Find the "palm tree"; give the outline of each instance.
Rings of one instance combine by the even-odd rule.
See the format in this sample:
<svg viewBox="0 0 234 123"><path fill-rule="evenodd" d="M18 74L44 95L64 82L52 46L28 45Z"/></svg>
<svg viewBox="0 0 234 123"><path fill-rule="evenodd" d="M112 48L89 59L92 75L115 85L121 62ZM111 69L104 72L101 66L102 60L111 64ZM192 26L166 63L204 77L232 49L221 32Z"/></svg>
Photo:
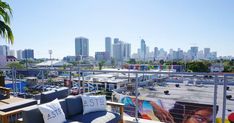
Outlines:
<svg viewBox="0 0 234 123"><path fill-rule="evenodd" d="M10 4L6 4L8 3L1 1L3 0L0 0L0 35L1 37L6 39L8 43L13 44L14 42L14 37L11 29L9 25L10 25L10 16L12 16L12 10L9 5Z"/></svg>

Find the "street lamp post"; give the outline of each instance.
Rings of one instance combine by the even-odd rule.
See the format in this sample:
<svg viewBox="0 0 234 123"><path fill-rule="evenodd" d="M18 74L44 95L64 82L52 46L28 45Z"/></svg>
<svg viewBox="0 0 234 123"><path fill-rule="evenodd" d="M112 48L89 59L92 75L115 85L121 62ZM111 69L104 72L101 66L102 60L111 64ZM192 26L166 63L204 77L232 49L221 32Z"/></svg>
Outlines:
<svg viewBox="0 0 234 123"><path fill-rule="evenodd" d="M51 69L52 67L52 50L49 50L50 59L51 63Z"/></svg>

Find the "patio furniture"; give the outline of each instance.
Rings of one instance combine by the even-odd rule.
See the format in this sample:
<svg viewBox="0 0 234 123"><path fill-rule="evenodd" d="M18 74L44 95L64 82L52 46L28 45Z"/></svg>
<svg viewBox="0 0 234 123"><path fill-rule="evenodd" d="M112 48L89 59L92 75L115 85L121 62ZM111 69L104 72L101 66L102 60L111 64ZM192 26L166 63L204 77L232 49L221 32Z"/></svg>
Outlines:
<svg viewBox="0 0 234 123"><path fill-rule="evenodd" d="M69 89L67 87L63 87L58 89L45 92L42 92L40 96L40 104L46 103L51 101L57 98L60 99L66 98L69 94Z"/></svg>
<svg viewBox="0 0 234 123"><path fill-rule="evenodd" d="M77 95L79 96L70 96L65 99L60 100L60 104L65 114L67 120L66 123L78 122L87 123L101 123L99 122L106 123L122 123L123 121L123 108L124 104L120 103L108 102L107 100L107 105L109 105L113 107L117 107L119 111L118 113L115 113L111 111L100 111L88 113L83 115L83 107L82 100L81 96ZM32 107L25 108L23 111L23 123L44 123L44 121L41 113L37 106L30 106Z"/></svg>
<svg viewBox="0 0 234 123"><path fill-rule="evenodd" d="M21 115L21 110L22 108L34 105L38 104L37 103L37 101L32 99L26 99L15 97L11 97L7 99L0 100L0 123L9 123L17 121L17 119L21 117L22 113Z"/></svg>

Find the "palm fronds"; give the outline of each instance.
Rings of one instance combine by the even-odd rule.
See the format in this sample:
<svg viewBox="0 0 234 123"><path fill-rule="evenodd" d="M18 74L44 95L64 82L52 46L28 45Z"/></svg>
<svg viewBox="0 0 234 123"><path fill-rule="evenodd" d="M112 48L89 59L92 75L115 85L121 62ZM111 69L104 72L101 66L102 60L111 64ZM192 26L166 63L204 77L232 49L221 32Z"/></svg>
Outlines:
<svg viewBox="0 0 234 123"><path fill-rule="evenodd" d="M0 0L0 35L1 37L6 39L8 43L13 44L14 42L14 38L13 33L9 25L10 25L10 18L12 15L12 10L9 5L8 3L7 5L7 3Z"/></svg>

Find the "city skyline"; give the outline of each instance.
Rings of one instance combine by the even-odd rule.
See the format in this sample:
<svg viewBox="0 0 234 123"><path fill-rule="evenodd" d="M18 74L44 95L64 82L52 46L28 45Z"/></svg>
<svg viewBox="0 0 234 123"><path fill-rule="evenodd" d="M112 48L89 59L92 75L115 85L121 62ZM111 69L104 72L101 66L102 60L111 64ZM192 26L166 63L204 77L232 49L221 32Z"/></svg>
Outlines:
<svg viewBox="0 0 234 123"><path fill-rule="evenodd" d="M140 40L144 39L150 47L150 52L155 47L164 48L167 52L170 48L175 49L180 48L186 51L192 46L197 46L202 49L207 47L218 52L218 56L226 56L233 55L234 53L231 46L234 46L233 32L234 24L232 23L234 20L233 9L234 2L229 0L225 1L204 1L200 0L196 1L136 1L130 0L126 1L122 0L116 1L109 1L103 0L100 2L88 1L69 1L71 2L53 0L49 1L35 1L24 0L20 1L9 1L9 3L12 7L13 11L12 28L15 35L15 44L9 48L16 50L28 48L34 49L36 58L49 57L48 50L53 50L52 58L62 58L68 55L75 55L74 50L74 41L75 37L83 36L89 39L90 51L90 55L94 57L95 51L105 51L105 37L118 38L131 44L132 53L136 53L138 48L140 47ZM1 40L1 44L5 44L5 40Z"/></svg>
<svg viewBox="0 0 234 123"><path fill-rule="evenodd" d="M140 41L141 47L139 48L137 53L131 53L131 44L123 41L118 38L114 38L113 41L113 45L111 37L106 37L105 40L105 51L95 51L95 60L97 56L100 62L101 58L102 59L110 60L111 56L111 54L113 54L113 58L118 61L125 61L131 59L129 58L133 58L137 60L148 60L146 61L153 60L182 60L180 59L189 60L197 60L201 59L208 60L214 60L220 58L222 58L229 59L234 57L230 56L217 56L217 51L215 51L210 48L204 48L202 49L196 46L191 46L189 50L186 51L186 50L179 48L177 50L173 49L171 49L167 51L162 48L158 47L154 47L154 50L149 50L149 46L147 46L147 42L143 39ZM84 58L88 58L89 54L89 39L85 37L79 37L75 38L75 56L73 55L63 56L63 58L80 60ZM11 49L8 46L4 45L0 45L0 53L4 56L14 56L18 58L18 59L22 59L20 55L20 51L21 52L21 56L24 51L29 49L21 50L17 50ZM34 52L33 54L33 59L34 57ZM113 47L113 51L111 50ZM47 57L42 57L45 58Z"/></svg>

